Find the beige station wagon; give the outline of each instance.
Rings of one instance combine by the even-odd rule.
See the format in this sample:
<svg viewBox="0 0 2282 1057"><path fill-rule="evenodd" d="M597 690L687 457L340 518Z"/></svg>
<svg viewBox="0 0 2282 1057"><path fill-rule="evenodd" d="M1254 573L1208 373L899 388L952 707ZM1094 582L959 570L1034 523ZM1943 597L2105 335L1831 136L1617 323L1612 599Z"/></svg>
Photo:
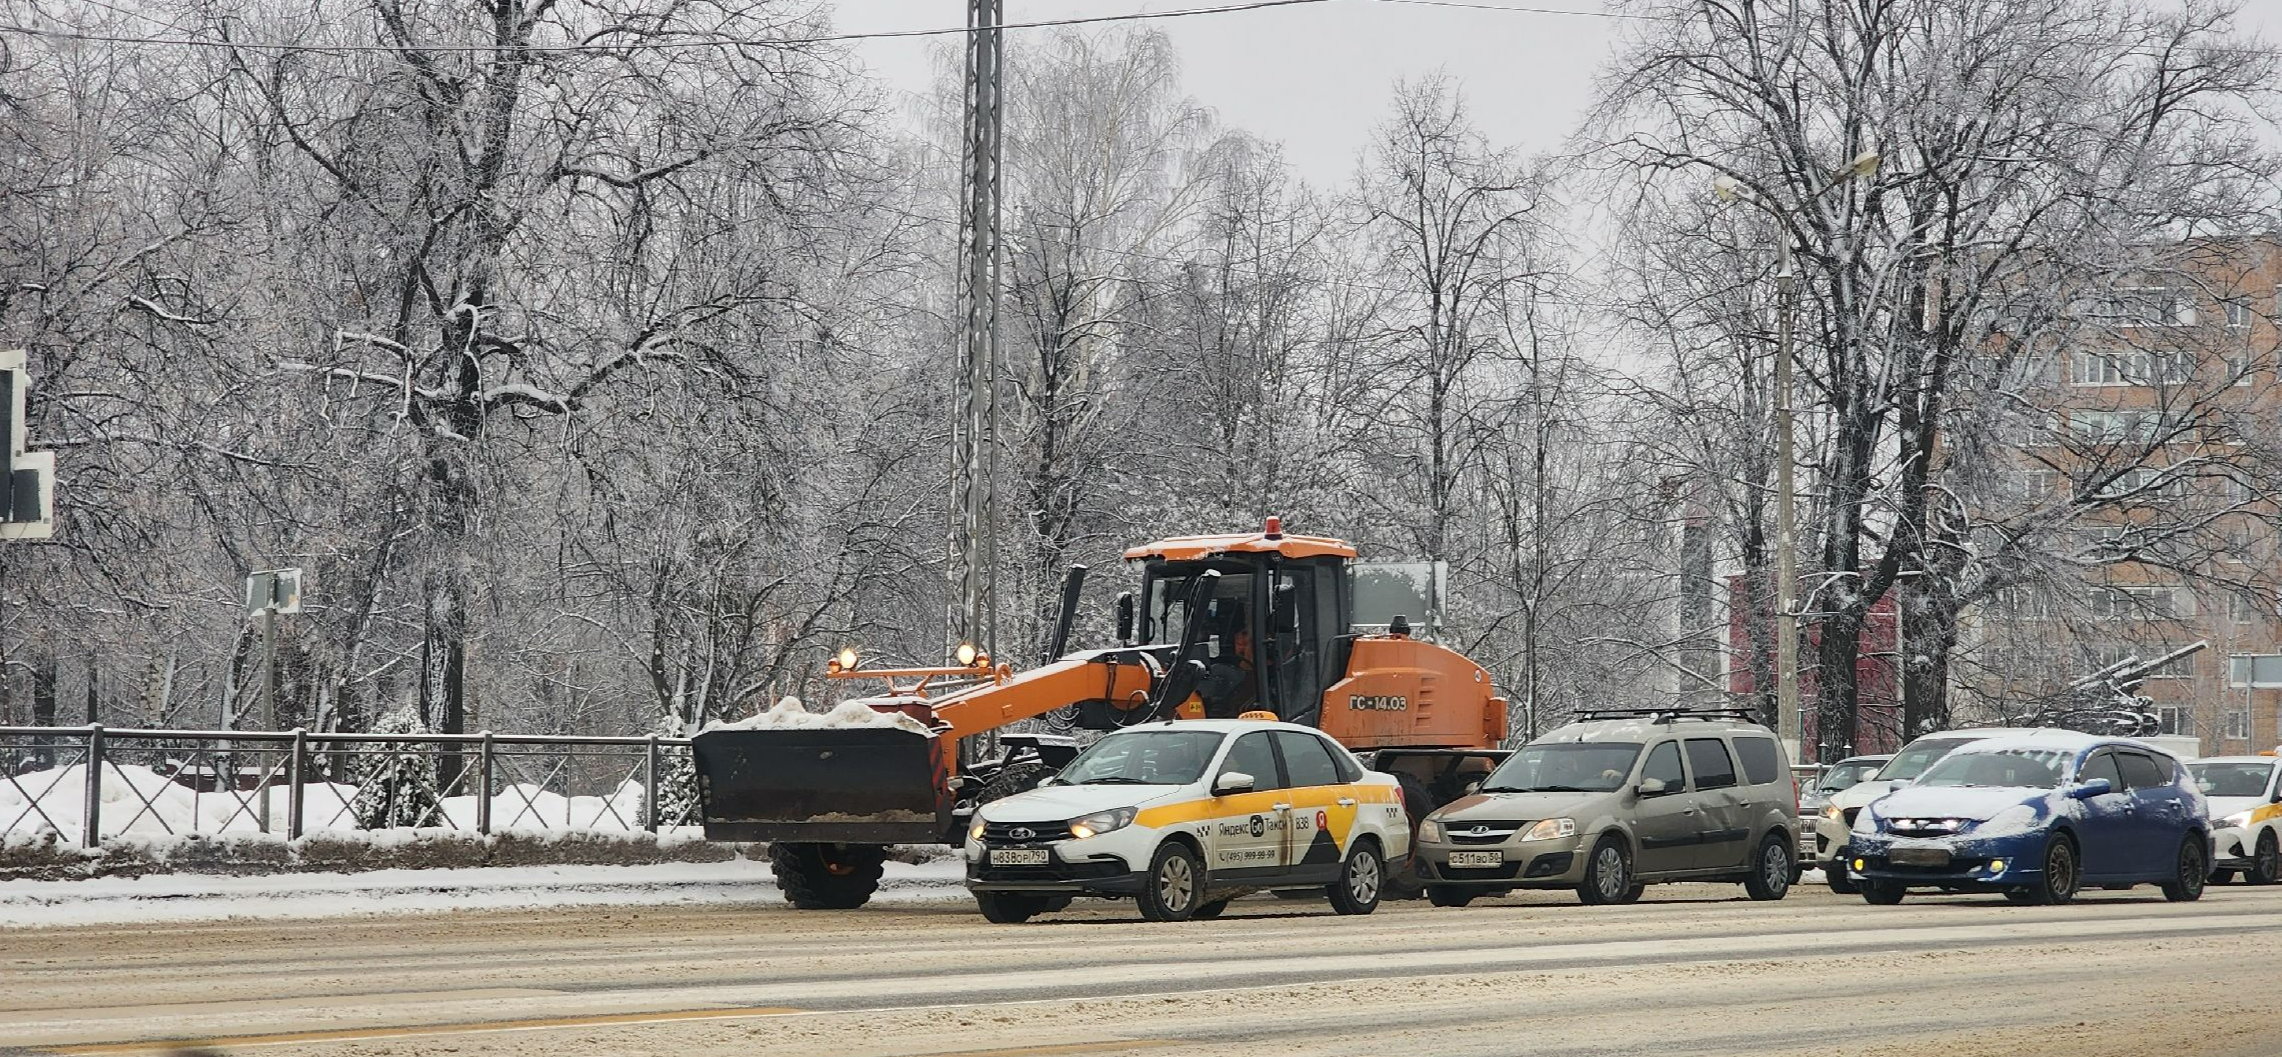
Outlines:
<svg viewBox="0 0 2282 1057"><path fill-rule="evenodd" d="M1740 710L1600 710L1535 740L1506 759L1474 792L1431 813L1418 827L1416 865L1430 899L1438 906L1463 906L1474 898L1521 889L1573 888L1587 904L1627 903L1638 899L1645 884L1685 881L1740 881L1752 899L1781 899L1797 879L1795 820L1797 790L1775 734Z"/></svg>

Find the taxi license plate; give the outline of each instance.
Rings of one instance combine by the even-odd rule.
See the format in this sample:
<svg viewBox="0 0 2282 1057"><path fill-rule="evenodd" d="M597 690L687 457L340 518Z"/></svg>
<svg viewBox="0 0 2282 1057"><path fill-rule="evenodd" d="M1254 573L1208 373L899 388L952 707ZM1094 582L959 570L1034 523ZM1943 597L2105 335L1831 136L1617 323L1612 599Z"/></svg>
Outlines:
<svg viewBox="0 0 2282 1057"><path fill-rule="evenodd" d="M1503 865L1503 852L1493 851L1459 851L1449 853L1448 865L1454 868L1493 868Z"/></svg>
<svg viewBox="0 0 2282 1057"><path fill-rule="evenodd" d="M989 851L989 861L991 865L1008 866L1041 866L1049 864L1049 853L1047 849L993 849Z"/></svg>
<svg viewBox="0 0 2282 1057"><path fill-rule="evenodd" d="M1952 856L1948 850L1936 848L1894 848L1889 851L1889 860L1897 865L1931 867L1941 867L1950 865Z"/></svg>

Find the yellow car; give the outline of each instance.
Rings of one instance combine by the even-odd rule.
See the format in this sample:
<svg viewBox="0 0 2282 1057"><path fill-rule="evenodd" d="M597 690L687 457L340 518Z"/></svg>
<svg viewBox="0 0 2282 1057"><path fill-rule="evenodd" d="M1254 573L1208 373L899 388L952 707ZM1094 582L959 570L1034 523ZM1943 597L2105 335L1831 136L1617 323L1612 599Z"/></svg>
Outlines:
<svg viewBox="0 0 2282 1057"><path fill-rule="evenodd" d="M2272 756L2234 756L2199 759L2186 764L2189 774L2208 800L2213 835L2212 880L2223 884L2240 876L2251 884L2274 884L2282 874L2282 773L2282 760Z"/></svg>

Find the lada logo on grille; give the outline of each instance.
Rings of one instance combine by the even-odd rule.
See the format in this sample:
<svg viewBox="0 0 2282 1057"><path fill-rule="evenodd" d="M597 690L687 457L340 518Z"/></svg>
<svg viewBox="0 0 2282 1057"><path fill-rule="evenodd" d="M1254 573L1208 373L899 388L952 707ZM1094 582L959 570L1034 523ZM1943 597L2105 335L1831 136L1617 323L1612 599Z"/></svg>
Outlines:
<svg viewBox="0 0 2282 1057"><path fill-rule="evenodd" d="M1028 840L1033 839L1036 835L1034 830L1024 827L1019 827L1009 830L1009 836L1016 840Z"/></svg>
<svg viewBox="0 0 2282 1057"><path fill-rule="evenodd" d="M1476 824L1469 833L1476 836L1486 836L1490 831L1486 825Z"/></svg>

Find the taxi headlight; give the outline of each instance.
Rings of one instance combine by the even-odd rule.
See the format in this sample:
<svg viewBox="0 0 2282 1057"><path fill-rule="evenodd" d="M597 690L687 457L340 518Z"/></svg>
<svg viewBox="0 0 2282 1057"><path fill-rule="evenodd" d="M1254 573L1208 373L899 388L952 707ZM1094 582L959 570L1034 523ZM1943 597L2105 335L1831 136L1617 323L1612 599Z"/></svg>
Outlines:
<svg viewBox="0 0 2282 1057"><path fill-rule="evenodd" d="M1070 821L1068 825L1070 835L1077 839L1086 839L1124 828L1132 823L1137 813L1136 809L1129 807L1100 812Z"/></svg>
<svg viewBox="0 0 2282 1057"><path fill-rule="evenodd" d="M981 818L977 817L973 821L968 834L968 841L973 842L981 842L987 825Z"/></svg>
<svg viewBox="0 0 2282 1057"><path fill-rule="evenodd" d="M2224 828L2240 828L2248 826L2252 812L2249 809L2226 816L2220 820L2220 825Z"/></svg>
<svg viewBox="0 0 2282 1057"><path fill-rule="evenodd" d="M1431 818L1421 820L1417 828L1417 838L1423 841L1440 842L1445 838L1441 821Z"/></svg>
<svg viewBox="0 0 2282 1057"><path fill-rule="evenodd" d="M1574 819L1564 817L1542 820L1534 825L1522 835L1521 840L1528 841L1551 839L1574 836L1576 830Z"/></svg>

